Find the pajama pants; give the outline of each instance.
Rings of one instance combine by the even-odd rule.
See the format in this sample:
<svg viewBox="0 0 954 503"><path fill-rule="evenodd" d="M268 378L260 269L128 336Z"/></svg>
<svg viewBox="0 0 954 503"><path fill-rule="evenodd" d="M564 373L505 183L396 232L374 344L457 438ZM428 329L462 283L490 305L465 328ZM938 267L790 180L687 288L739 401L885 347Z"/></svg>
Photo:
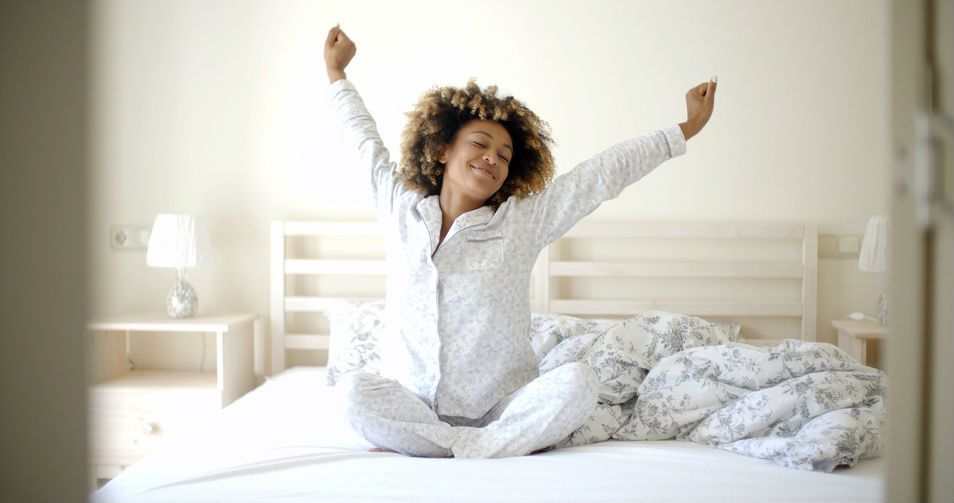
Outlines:
<svg viewBox="0 0 954 503"><path fill-rule="evenodd" d="M411 456L477 458L519 456L552 446L570 435L595 409L598 397L597 380L591 368L581 363L569 363L548 372L505 397L482 417L475 419L439 415L410 390L395 380L361 372L343 375L341 386L345 386L347 418L356 432L374 445Z"/></svg>

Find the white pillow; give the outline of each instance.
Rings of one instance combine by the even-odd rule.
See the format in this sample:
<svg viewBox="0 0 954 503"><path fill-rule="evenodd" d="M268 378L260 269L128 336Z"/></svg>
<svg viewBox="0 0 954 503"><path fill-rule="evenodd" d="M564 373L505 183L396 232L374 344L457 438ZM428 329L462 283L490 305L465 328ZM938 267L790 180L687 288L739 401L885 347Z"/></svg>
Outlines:
<svg viewBox="0 0 954 503"><path fill-rule="evenodd" d="M325 312L330 324L330 343L326 383L333 386L340 376L349 372L362 371L379 374L381 357L379 349L380 334L384 331L384 312L385 304L383 299L372 301L341 301L333 303Z"/></svg>

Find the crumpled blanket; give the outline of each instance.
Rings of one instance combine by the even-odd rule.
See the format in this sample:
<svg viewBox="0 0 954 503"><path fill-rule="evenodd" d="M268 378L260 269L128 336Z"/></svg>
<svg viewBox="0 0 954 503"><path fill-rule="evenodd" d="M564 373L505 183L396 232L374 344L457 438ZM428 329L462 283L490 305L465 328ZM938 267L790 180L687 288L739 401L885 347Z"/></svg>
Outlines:
<svg viewBox="0 0 954 503"><path fill-rule="evenodd" d="M662 311L650 311L633 317L598 334L589 334L562 341L541 361L541 373L568 361L584 361L593 368L600 382L600 400L592 416L558 447L586 444L610 439L629 440L686 439L749 456L767 459L786 467L829 472L841 465L853 466L858 460L877 456L883 447L882 432L886 419L886 377L882 371L862 365L832 344L787 339L770 348L730 341L717 325L700 318Z"/></svg>

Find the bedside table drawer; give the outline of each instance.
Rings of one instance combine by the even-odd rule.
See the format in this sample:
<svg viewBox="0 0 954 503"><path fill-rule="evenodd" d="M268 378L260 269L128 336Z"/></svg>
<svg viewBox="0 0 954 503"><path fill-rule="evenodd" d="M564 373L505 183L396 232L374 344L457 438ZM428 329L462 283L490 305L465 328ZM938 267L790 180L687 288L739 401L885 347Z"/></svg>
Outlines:
<svg viewBox="0 0 954 503"><path fill-rule="evenodd" d="M175 430L175 426L161 416L128 410L107 410L91 409L90 419L92 426L90 438L90 453L93 464L129 465L155 450L170 430Z"/></svg>
<svg viewBox="0 0 954 503"><path fill-rule="evenodd" d="M90 451L92 464L113 465L128 465L152 452L165 441L219 410L218 392L215 386L191 387L143 387L127 380L91 387L89 394Z"/></svg>

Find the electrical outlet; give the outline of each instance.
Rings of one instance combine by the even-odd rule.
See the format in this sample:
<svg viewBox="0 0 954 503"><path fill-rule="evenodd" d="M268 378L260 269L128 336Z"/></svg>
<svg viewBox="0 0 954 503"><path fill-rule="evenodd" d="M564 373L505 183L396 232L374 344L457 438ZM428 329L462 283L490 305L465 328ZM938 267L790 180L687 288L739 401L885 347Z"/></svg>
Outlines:
<svg viewBox="0 0 954 503"><path fill-rule="evenodd" d="M117 249L143 249L147 248L151 229L151 225L141 224L130 224L128 225L115 225L110 228L110 243L112 248Z"/></svg>

